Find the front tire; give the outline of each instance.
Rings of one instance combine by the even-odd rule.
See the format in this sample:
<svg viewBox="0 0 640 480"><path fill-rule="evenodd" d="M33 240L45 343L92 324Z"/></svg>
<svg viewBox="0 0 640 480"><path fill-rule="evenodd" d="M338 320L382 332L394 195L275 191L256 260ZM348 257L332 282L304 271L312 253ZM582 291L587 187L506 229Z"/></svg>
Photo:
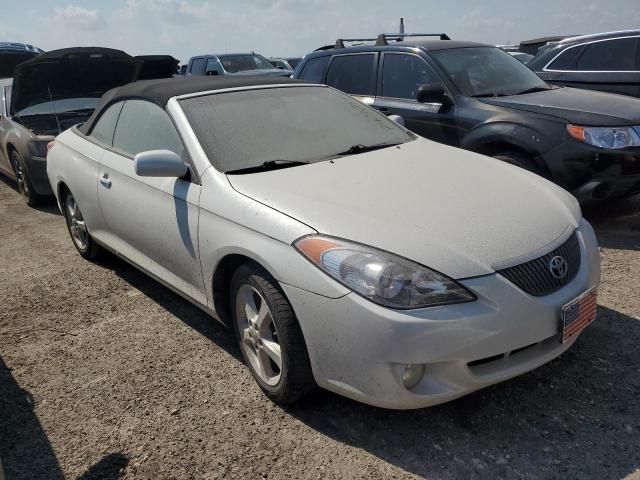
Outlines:
<svg viewBox="0 0 640 480"><path fill-rule="evenodd" d="M100 251L100 247L93 239L89 233L83 216L77 203L74 197L70 192L66 192L63 198L63 211L69 233L75 247L82 257L88 260L92 260L98 257Z"/></svg>
<svg viewBox="0 0 640 480"><path fill-rule="evenodd" d="M506 151L493 155L493 158L497 159L518 167L522 168L531 172L539 175L544 176L540 168L531 157L523 153L515 151Z"/></svg>
<svg viewBox="0 0 640 480"><path fill-rule="evenodd" d="M232 278L231 287L231 302L234 328L245 363L249 368L255 380L268 397L276 403L287 404L295 402L311 391L315 386L305 342L299 325L290 304L281 291L276 281L262 269L252 264L245 264L237 269Z"/></svg>
<svg viewBox="0 0 640 480"><path fill-rule="evenodd" d="M13 151L11 157L11 163L16 179L18 190L25 200L28 206L35 207L41 204L44 198L36 193L23 160L17 151Z"/></svg>

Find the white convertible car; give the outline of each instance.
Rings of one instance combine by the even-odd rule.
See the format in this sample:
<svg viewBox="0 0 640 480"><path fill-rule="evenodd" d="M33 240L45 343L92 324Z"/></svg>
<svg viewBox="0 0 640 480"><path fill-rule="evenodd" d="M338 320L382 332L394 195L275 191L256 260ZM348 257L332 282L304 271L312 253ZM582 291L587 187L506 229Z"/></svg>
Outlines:
<svg viewBox="0 0 640 480"><path fill-rule="evenodd" d="M280 78L201 78L140 81L107 92L90 120L59 135L48 154L48 175L76 249L89 260L104 248L117 254L235 329L243 356L258 384L274 402L293 402L318 386L369 404L398 409L423 407L445 402L536 368L568 350L596 314L596 292L600 278L599 253L594 233L572 196L544 179L500 161L419 138L372 109L331 88Z"/></svg>

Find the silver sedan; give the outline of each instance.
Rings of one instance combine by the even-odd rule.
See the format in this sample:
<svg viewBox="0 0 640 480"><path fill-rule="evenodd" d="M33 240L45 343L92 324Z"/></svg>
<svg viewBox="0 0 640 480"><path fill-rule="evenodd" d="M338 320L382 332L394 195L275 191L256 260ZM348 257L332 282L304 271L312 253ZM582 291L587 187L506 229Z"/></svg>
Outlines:
<svg viewBox="0 0 640 480"><path fill-rule="evenodd" d="M66 220L74 244L81 255L92 260L104 249L116 253L234 329L244 358L261 389L275 402L293 402L318 386L360 401L388 408L418 408L445 402L536 368L568 350L595 316L600 270L596 236L571 195L540 177L493 159L419 138L374 110L329 87L279 79L201 77L133 83L107 93L90 120L59 135L48 156L48 176Z"/></svg>

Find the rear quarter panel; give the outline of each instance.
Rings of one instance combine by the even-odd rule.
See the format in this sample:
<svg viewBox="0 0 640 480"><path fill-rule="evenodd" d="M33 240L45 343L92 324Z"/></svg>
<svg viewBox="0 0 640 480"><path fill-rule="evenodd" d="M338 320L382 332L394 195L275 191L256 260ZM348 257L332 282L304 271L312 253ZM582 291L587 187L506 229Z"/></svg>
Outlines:
<svg viewBox="0 0 640 480"><path fill-rule="evenodd" d="M105 148L88 140L73 127L57 137L55 144L47 156L48 163L47 168L48 177L61 209L63 200L60 196L60 188L63 183L73 194L81 210L87 226L93 236L99 239L100 233L104 228L104 224L97 199L97 186L99 170L99 162Z"/></svg>

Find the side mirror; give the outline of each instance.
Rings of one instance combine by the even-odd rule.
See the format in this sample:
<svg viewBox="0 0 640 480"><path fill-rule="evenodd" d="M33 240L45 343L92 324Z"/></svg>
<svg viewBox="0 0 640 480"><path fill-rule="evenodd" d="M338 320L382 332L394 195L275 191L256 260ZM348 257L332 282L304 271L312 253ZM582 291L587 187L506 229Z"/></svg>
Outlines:
<svg viewBox="0 0 640 480"><path fill-rule="evenodd" d="M137 175L147 177L175 177L180 178L185 176L189 169L180 156L173 152L168 150L153 150L151 151L141 152L134 157L134 170Z"/></svg>
<svg viewBox="0 0 640 480"><path fill-rule="evenodd" d="M446 97L444 89L442 85L435 83L430 84L424 84L418 87L416 95L416 100L420 103L445 103L445 99Z"/></svg>
<svg viewBox="0 0 640 480"><path fill-rule="evenodd" d="M393 115L389 115L388 118L393 121L399 125L404 127L405 125L403 117L398 115L392 114Z"/></svg>

